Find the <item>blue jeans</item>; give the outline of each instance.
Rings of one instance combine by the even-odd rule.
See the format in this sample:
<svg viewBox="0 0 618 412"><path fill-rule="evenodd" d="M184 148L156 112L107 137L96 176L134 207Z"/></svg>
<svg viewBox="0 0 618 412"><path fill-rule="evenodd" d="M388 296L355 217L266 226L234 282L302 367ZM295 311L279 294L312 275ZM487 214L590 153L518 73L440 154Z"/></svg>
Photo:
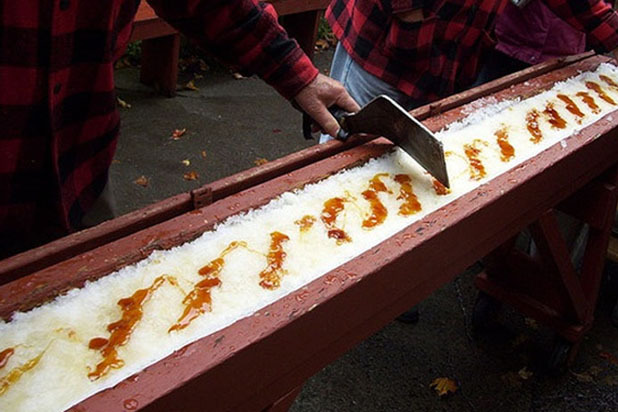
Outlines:
<svg viewBox="0 0 618 412"><path fill-rule="evenodd" d="M331 66L330 75L332 78L341 82L351 96L356 100L359 105L363 106L380 94L384 94L389 96L408 111L425 103L424 101L416 101L404 94L394 87L366 71L352 59L343 46L338 42L336 48ZM333 139L330 135L322 134L319 141L321 143Z"/></svg>

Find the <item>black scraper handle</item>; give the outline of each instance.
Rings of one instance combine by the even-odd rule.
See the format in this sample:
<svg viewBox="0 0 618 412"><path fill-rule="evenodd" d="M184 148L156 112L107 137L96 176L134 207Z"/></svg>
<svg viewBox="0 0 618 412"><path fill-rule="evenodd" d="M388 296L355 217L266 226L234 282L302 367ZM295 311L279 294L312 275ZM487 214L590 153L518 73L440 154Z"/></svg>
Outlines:
<svg viewBox="0 0 618 412"><path fill-rule="evenodd" d="M335 104L328 109L331 114L335 117L340 126L339 130L336 137L338 140L345 141L349 138L349 133L345 129L345 118L350 114ZM303 135L305 139L310 140L314 139L312 132L312 126L315 122L306 112L302 111L303 118L302 119L302 129Z"/></svg>

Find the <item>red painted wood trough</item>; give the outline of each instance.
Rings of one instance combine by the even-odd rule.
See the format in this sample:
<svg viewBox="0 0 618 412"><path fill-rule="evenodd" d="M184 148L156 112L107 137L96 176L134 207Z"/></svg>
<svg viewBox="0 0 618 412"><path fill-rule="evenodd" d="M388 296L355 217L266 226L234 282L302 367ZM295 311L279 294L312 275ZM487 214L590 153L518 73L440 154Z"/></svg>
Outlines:
<svg viewBox="0 0 618 412"><path fill-rule="evenodd" d="M157 411L240 410L286 409L305 380L447 282L471 264L488 254L555 206L615 166L618 160L618 116L607 116L569 138L567 148L558 144L419 220L377 246L295 292L220 331L195 342L110 389L100 392L72 408L76 411L117 411L141 409ZM363 138L345 144L334 142L301 151L254 169L217 181L193 192L177 196L137 212L0 262L0 314L7 320L15 310L27 310L67 290L143 258L156 249L165 249L195 238L229 215L262 205L277 195L389 151L392 146L387 140ZM582 70L591 70L608 58L587 56L540 65L412 112L434 131L463 116L468 102L491 93L497 100L535 94Z"/></svg>

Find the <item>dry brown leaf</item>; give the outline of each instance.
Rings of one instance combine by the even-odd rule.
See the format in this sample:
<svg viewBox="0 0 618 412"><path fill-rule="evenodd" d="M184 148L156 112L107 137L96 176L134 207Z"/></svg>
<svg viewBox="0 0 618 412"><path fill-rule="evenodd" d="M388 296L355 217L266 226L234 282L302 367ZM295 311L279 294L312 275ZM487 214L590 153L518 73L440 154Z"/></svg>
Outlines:
<svg viewBox="0 0 618 412"><path fill-rule="evenodd" d="M181 129L175 129L172 134L171 138L174 140L178 140L186 133L187 129L185 128Z"/></svg>
<svg viewBox="0 0 618 412"><path fill-rule="evenodd" d="M515 387L521 387L522 385L521 379L520 379L519 375L511 371L510 371L500 376L503 382Z"/></svg>
<svg viewBox="0 0 618 412"><path fill-rule="evenodd" d="M185 159L183 160L182 161L183 165L188 166L190 166L190 161L189 159Z"/></svg>
<svg viewBox="0 0 618 412"><path fill-rule="evenodd" d="M188 90L197 91L199 90L199 88L195 86L194 81L193 79L191 80L185 84L184 88Z"/></svg>
<svg viewBox="0 0 618 412"><path fill-rule="evenodd" d="M198 173L195 171L190 171L183 174L183 178L188 181L190 181L197 180L199 177Z"/></svg>
<svg viewBox="0 0 618 412"><path fill-rule="evenodd" d="M524 380L526 380L533 376L533 372L527 369L527 367L524 367L518 371L518 376Z"/></svg>
<svg viewBox="0 0 618 412"><path fill-rule="evenodd" d="M612 376L607 376L603 379L603 383L610 386L618 386L618 375L614 375Z"/></svg>
<svg viewBox="0 0 618 412"><path fill-rule="evenodd" d="M580 382L584 383L588 383L593 382L593 377L586 373L578 373L571 371L571 374Z"/></svg>
<svg viewBox="0 0 618 412"><path fill-rule="evenodd" d="M536 320L531 318L525 317L524 320L526 325L532 329L537 330L539 329L539 326Z"/></svg>
<svg viewBox="0 0 618 412"><path fill-rule="evenodd" d="M131 105L125 101L118 97L117 96L117 101L118 105L122 108L129 109L131 108Z"/></svg>
<svg viewBox="0 0 618 412"><path fill-rule="evenodd" d="M207 152L204 150L202 150L201 153L201 157L204 159L206 159L207 155Z"/></svg>
<svg viewBox="0 0 618 412"><path fill-rule="evenodd" d="M235 73L232 73L232 77L237 80L245 79L246 77L241 74L237 72L233 72Z"/></svg>
<svg viewBox="0 0 618 412"><path fill-rule="evenodd" d="M117 69L121 69L132 66L128 58L124 57L116 61L115 65L114 63L114 68Z"/></svg>
<svg viewBox="0 0 618 412"><path fill-rule="evenodd" d="M608 352L604 351L601 351L599 354L600 357L606 360L610 363L616 366L618 366L618 358L617 358L612 354Z"/></svg>
<svg viewBox="0 0 618 412"><path fill-rule="evenodd" d="M600 367L596 366L592 366L588 369L588 373L593 376L597 376L599 373L603 371L604 370Z"/></svg>
<svg viewBox="0 0 618 412"><path fill-rule="evenodd" d="M517 336L516 337L511 343L512 347L516 347L520 346L529 341L530 337L528 335L524 334L521 334Z"/></svg>
<svg viewBox="0 0 618 412"><path fill-rule="evenodd" d="M456 382L450 379L445 377L437 378L429 385L436 391L439 396L444 396L450 393L453 393L457 391L458 387Z"/></svg>
<svg viewBox="0 0 618 412"><path fill-rule="evenodd" d="M148 178L143 175L142 175L134 181L134 183L143 187L147 187L149 182Z"/></svg>
<svg viewBox="0 0 618 412"><path fill-rule="evenodd" d="M320 39L315 42L316 51L317 50L322 50L327 49L330 47L330 43L326 40L322 39Z"/></svg>
<svg viewBox="0 0 618 412"><path fill-rule="evenodd" d="M264 165L262 164L268 163L268 160L264 158L258 158L254 160L254 164L257 166Z"/></svg>

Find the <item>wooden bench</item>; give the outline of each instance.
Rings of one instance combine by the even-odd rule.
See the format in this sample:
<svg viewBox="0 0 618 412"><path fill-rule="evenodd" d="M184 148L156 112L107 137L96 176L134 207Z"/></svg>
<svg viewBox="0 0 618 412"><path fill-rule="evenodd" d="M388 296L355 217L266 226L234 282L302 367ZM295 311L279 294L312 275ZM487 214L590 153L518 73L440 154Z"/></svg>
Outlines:
<svg viewBox="0 0 618 412"><path fill-rule="evenodd" d="M180 43L180 34L168 24L157 16L148 3L142 0L134 20L134 26L130 41L142 40L142 51L140 81L145 84L157 87L162 94L170 97L175 95L178 72L178 63ZM291 37L295 38L309 57L313 58L313 51L317 35L319 21L323 11L329 4L330 0L269 0L281 18L281 23L286 29Z"/></svg>

